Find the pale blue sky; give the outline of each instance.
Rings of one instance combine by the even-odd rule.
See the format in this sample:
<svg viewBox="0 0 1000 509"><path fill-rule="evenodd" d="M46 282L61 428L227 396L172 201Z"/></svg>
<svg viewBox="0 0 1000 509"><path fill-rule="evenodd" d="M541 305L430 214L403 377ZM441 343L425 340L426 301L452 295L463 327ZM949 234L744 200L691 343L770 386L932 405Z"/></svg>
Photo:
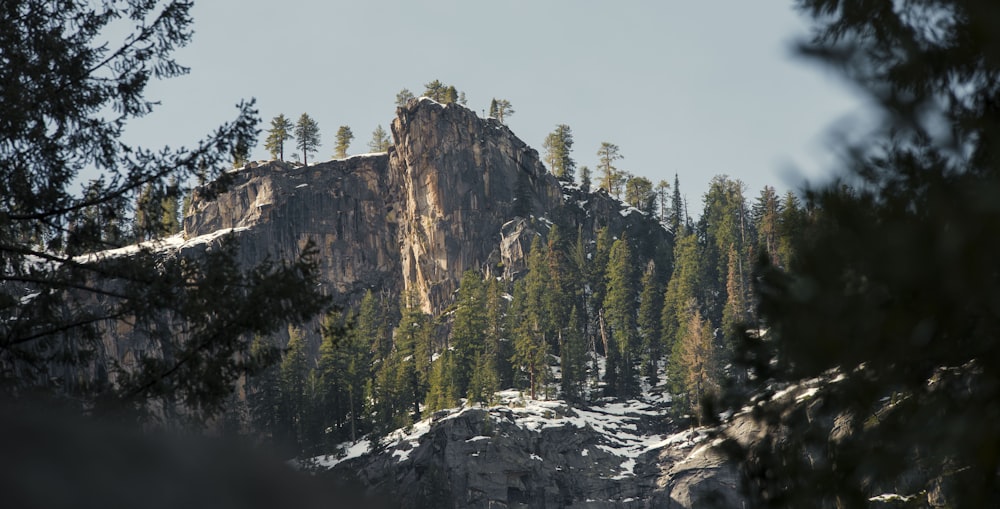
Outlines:
<svg viewBox="0 0 1000 509"><path fill-rule="evenodd" d="M419 95L425 83L437 79L466 93L469 107L482 114L493 97L509 99L516 111L506 121L515 134L541 152L543 137L561 122L571 126L575 140L573 155L578 165L595 166L601 141L618 144L624 157L618 167L656 182L678 174L692 214L700 213L702 195L713 175L726 174L746 182L751 200L766 183L782 190L798 187L796 172L815 181L834 163L826 147L831 125L859 112L862 104L836 75L792 56L792 42L807 33L807 23L787 1L711 0L590 1L586 0L436 1L370 0L318 2L301 0L201 0L194 8L194 42L175 54L181 63L191 67L190 75L149 86L147 97L163 103L153 115L134 123L128 140L146 146L189 145L235 114L234 103L255 96L264 127L279 112L295 120L304 111L319 122L323 142L315 160L330 158L338 125L350 125L356 137L349 153L366 153L371 131L379 124L389 130L396 93L404 87ZM262 136L251 157L266 159Z"/></svg>

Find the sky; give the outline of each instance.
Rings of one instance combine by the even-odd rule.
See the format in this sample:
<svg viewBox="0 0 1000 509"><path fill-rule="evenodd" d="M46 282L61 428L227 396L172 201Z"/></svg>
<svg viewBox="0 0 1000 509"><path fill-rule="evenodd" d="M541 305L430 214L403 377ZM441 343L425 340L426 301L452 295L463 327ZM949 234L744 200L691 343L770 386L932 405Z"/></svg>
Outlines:
<svg viewBox="0 0 1000 509"><path fill-rule="evenodd" d="M132 123L126 140L145 147L190 146L236 114L235 103L255 97L265 131L271 118L281 113L294 120L305 111L319 123L322 142L315 161L331 158L338 126L348 125L356 135L348 154L364 153L377 124L388 130L395 113L395 94L405 87L419 96L427 82L437 79L466 93L467 106L483 116L492 98L508 99L516 112L504 120L516 135L541 153L543 138L559 124L570 125L574 137L573 154L578 166L595 167L600 142L617 143L624 158L617 167L656 182L678 177L692 215L698 214L711 177L724 174L744 181L751 200L768 184L782 192L826 179L837 162L830 149L831 130L863 115L863 100L836 74L794 56L794 42L808 35L808 20L795 11L790 1L713 0L683 1L510 0L498 2L475 0L368 0L319 2L302 0L203 0L194 4L194 41L174 54L179 62L191 68L189 75L149 85L146 98L162 102L155 113ZM269 159L262 133L251 159Z"/></svg>

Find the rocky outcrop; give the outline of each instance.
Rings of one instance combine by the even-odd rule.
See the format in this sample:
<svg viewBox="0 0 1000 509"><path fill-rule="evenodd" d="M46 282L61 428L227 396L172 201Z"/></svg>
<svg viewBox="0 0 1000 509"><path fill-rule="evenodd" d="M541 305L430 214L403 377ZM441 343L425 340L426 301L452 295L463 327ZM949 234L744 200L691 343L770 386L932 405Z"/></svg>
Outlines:
<svg viewBox="0 0 1000 509"><path fill-rule="evenodd" d="M310 240L318 246L323 282L336 305L347 306L357 301L369 288L393 297L406 288L415 290L426 312L437 313L449 305L464 271L472 269L513 278L522 268L533 235L546 232L555 221L592 239L598 228L609 227L616 236L632 231L648 244L664 243L668 235L656 222L600 192L588 193L561 185L545 168L536 152L495 119L483 119L464 107L420 99L398 109L392 128L394 143L387 153L359 156L302 167L274 161L250 165L229 175L231 182L226 192L211 197L206 189L196 192L189 213L184 219L184 236L190 239L237 227L243 261L250 266L268 257L293 258Z"/></svg>
<svg viewBox="0 0 1000 509"><path fill-rule="evenodd" d="M409 429L395 432L372 447L367 441L344 449L343 457L331 456L315 458L313 467L330 470L321 475L360 483L372 495L383 496L403 508L446 507L481 508L499 507L558 508L698 508L714 501L720 507L740 507L736 467L713 449L710 429L692 429L674 433L661 404L638 401L574 408L561 401L526 401L510 391L502 404L488 408L468 408L443 411Z"/></svg>

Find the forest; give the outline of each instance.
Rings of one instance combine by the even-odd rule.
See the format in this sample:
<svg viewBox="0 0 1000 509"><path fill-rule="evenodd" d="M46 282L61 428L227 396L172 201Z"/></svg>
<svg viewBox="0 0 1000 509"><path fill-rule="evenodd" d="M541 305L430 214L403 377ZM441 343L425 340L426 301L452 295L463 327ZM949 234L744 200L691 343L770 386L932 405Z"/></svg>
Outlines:
<svg viewBox="0 0 1000 509"><path fill-rule="evenodd" d="M1000 107L1000 6L984 0L902 0L895 2L797 0L796 7L811 20L811 36L798 42L795 53L852 83L878 114L877 129L861 140L840 140L840 177L828 185L780 195L768 186L752 197L737 178L715 176L702 198L700 216L690 215L678 181L656 183L615 170L619 147L607 141L598 148L597 186L584 166L576 179L568 126L559 124L544 144L548 169L568 187L620 197L666 232L670 242L650 245L640 232L616 237L606 230L591 243L557 218L531 217L535 232L524 272L508 282L489 269L465 273L453 305L434 317L421 311L410 294L395 298L372 291L354 308L331 312L318 288L314 245L306 245L297 258L242 268L231 242L201 258L165 258L142 246L129 257L86 258L96 252L177 232L184 196L201 184L207 197L221 192L260 134L254 101L238 103L236 117L190 147L150 150L129 146L123 138L127 123L151 112L157 102L145 97L147 83L187 73L171 54L191 40L191 2L105 2L13 0L0 11L0 184L0 385L5 419L17 419L25 401L48 401L88 418L148 424L162 402L179 403L189 424L245 433L251 425L261 438L305 456L368 433L378 435L458 404L489 404L496 388L515 387L536 398L562 398L581 407L606 398L626 399L658 386L673 395L674 419L711 427L719 451L733 460L748 507L868 507L883 503L879 491L917 507L990 507L1000 495L1000 351L1000 278L995 261L1000 258ZM121 360L103 358L102 327L110 322L157 343L167 355ZM306 165L319 129L304 114L299 123L272 122L272 129L293 129ZM759 428L759 439L747 443L719 419L743 411ZM323 343L315 356L305 348L300 325L321 314ZM94 42L116 19L132 24L118 47ZM440 101L462 103L464 94L435 80ZM500 120L515 113L509 101L495 98L489 112ZM806 401L777 397L807 383L816 385ZM267 144L283 160L285 139L271 130ZM344 156L354 133L338 129L337 156ZM371 148L384 149L385 130L375 129Z"/></svg>

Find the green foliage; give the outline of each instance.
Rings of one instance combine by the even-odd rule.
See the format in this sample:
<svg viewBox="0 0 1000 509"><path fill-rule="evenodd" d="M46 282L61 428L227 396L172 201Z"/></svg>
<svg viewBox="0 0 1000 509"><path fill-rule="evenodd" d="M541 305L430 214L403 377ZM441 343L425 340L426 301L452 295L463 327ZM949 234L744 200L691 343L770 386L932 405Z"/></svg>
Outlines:
<svg viewBox="0 0 1000 509"><path fill-rule="evenodd" d="M273 158L284 161L284 143L289 140L293 139L293 132L294 126L289 118L288 120L282 113L271 119L271 126L267 133L267 137L265 140L265 147L269 152Z"/></svg>
<svg viewBox="0 0 1000 509"><path fill-rule="evenodd" d="M685 304L685 314L689 319L678 342L674 346L670 361L675 382L683 387L684 395L692 414L700 416L701 402L718 391L718 372L717 357L711 325L701 314L696 301L692 299Z"/></svg>
<svg viewBox="0 0 1000 509"><path fill-rule="evenodd" d="M664 298L664 289L654 262L650 261L643 274L641 285L637 323L641 347L641 375L646 378L651 387L658 384L658 365L663 356L663 348L661 320Z"/></svg>
<svg viewBox="0 0 1000 509"><path fill-rule="evenodd" d="M342 159L347 156L347 151L354 136L349 126L340 126L336 134L335 153L334 158Z"/></svg>
<svg viewBox="0 0 1000 509"><path fill-rule="evenodd" d="M997 307L1000 219L995 202L1000 188L997 166L1000 132L997 109L1000 78L998 7L993 1L887 2L804 0L797 5L814 18L814 35L801 50L855 82L884 116L884 128L839 151L847 155L847 180L809 191L808 202L815 207L800 238L792 234L786 272L763 260L759 312L768 329L766 342L746 337L744 357L754 374L757 390L775 384L800 386L817 377L824 382L804 405L791 398L757 406L754 414L766 435L782 437L740 446L732 439L727 446L742 462L744 492L754 507L874 507L869 497L881 493L915 494L921 506L969 508L994 506L998 489L1000 390Z"/></svg>
<svg viewBox="0 0 1000 509"><path fill-rule="evenodd" d="M603 305L610 338L609 345L606 379L612 395L626 398L636 396L639 391L637 368L640 342L636 329L636 317L637 285L633 258L628 242L624 239L618 239L613 244L610 251L606 275L607 283L607 293Z"/></svg>
<svg viewBox="0 0 1000 509"><path fill-rule="evenodd" d="M620 196L621 176L614 165L615 161L623 159L623 157L620 153L620 149L617 145L603 141L597 153L599 160L598 169L601 173L601 180L599 186L607 191L609 195Z"/></svg>
<svg viewBox="0 0 1000 509"><path fill-rule="evenodd" d="M378 125L372 133L372 138L368 145L369 151L373 153L385 152L392 146L392 142L387 132L383 129L381 125Z"/></svg>
<svg viewBox="0 0 1000 509"><path fill-rule="evenodd" d="M396 96L396 101L395 103L397 107L405 107L409 101L415 98L412 92L405 88L403 88Z"/></svg>
<svg viewBox="0 0 1000 509"><path fill-rule="evenodd" d="M494 99L491 100L489 115L491 118L495 118L502 124L504 124L504 118L515 113L514 109L509 101L505 99Z"/></svg>
<svg viewBox="0 0 1000 509"><path fill-rule="evenodd" d="M573 140L571 128L563 123L556 126L555 130L547 135L543 143L543 147L546 151L545 156L545 161L553 174L561 181L569 182L573 182L574 178L576 164L571 155Z"/></svg>
<svg viewBox="0 0 1000 509"><path fill-rule="evenodd" d="M580 172L580 185L581 189L585 192L590 192L592 183L591 180L591 170L586 166L582 166Z"/></svg>
<svg viewBox="0 0 1000 509"><path fill-rule="evenodd" d="M458 101L459 97L459 93L454 86L444 84L438 80L433 80L432 82L425 84L424 96L442 104L450 104ZM399 98L397 95L397 101Z"/></svg>
<svg viewBox="0 0 1000 509"><path fill-rule="evenodd" d="M653 190L653 183L644 177L631 177L626 180L625 185L625 202L629 205L636 208L645 213L651 215L655 212L656 195Z"/></svg>
<svg viewBox="0 0 1000 509"><path fill-rule="evenodd" d="M294 129L294 137L296 140L296 147L300 150L303 157L303 164L308 166L308 154L317 152L320 141L320 133L318 123L310 117L307 113L303 113L297 122Z"/></svg>
<svg viewBox="0 0 1000 509"><path fill-rule="evenodd" d="M166 235L172 235L181 231L181 224L179 216L180 200L180 196L179 187L175 176L169 180L166 193L161 202L162 215L161 222L161 231ZM114 234L110 234L109 236L114 236Z"/></svg>

